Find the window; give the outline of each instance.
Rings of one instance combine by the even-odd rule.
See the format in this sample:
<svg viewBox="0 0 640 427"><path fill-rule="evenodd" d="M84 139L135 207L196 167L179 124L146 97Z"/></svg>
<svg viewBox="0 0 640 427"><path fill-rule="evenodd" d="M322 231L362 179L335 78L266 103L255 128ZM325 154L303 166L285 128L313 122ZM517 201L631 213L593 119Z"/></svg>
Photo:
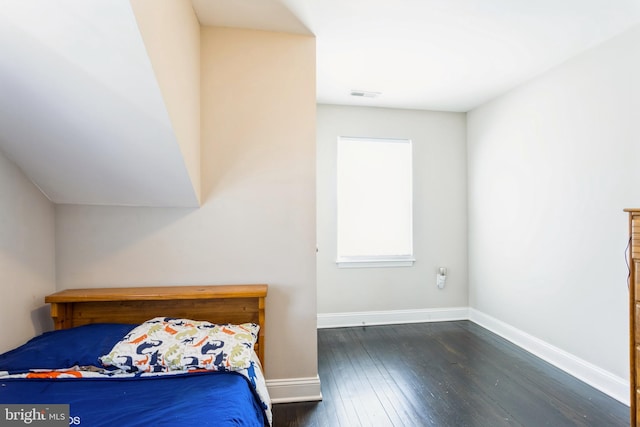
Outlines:
<svg viewBox="0 0 640 427"><path fill-rule="evenodd" d="M386 139L339 137L337 155L337 260L338 267L362 267L411 266L413 262L412 215L412 145L410 140L402 139Z"/></svg>

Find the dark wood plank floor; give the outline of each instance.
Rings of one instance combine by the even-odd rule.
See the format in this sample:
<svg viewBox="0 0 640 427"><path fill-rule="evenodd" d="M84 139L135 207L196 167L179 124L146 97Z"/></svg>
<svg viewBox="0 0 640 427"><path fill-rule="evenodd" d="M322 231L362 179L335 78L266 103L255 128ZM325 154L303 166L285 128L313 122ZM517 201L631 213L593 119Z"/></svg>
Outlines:
<svg viewBox="0 0 640 427"><path fill-rule="evenodd" d="M612 427L629 425L629 408L613 399L472 322L447 322L318 330L319 373L323 396L323 402L276 404L273 409L274 427L313 426L341 427L424 426L452 427L475 426L485 427L508 426L579 426Z"/></svg>

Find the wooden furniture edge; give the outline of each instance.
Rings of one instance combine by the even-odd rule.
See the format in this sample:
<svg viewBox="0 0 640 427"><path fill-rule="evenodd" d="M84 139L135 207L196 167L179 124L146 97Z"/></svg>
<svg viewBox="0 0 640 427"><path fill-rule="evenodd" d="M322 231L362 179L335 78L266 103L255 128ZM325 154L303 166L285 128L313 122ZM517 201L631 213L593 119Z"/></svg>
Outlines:
<svg viewBox="0 0 640 427"><path fill-rule="evenodd" d="M248 284L246 285L214 285L192 286L165 286L98 288L70 289L60 291L45 297L45 303L101 301L123 301L197 299L247 298L267 297L268 285L264 284Z"/></svg>
<svg viewBox="0 0 640 427"><path fill-rule="evenodd" d="M637 376L637 369L636 334L636 329L638 326L636 323L636 274L634 263L633 232L633 217L640 214L640 208L628 208L623 211L628 213L629 220L628 221L629 243L628 261L630 270L628 279L629 305L628 309L629 313L629 349L630 371L629 379L630 381L630 422L631 426L637 426L638 424L638 391L637 392L638 385L636 380Z"/></svg>

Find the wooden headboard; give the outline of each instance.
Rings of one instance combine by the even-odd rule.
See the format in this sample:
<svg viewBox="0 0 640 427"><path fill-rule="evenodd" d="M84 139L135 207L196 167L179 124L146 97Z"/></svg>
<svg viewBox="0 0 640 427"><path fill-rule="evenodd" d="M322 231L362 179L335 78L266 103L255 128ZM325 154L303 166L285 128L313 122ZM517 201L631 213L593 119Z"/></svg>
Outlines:
<svg viewBox="0 0 640 427"><path fill-rule="evenodd" d="M246 285L179 286L77 289L68 289L46 296L45 302L51 304L51 315L54 321L55 329L64 329L94 323L117 323L138 324L158 316L205 320L214 323L230 323L237 324L251 322L261 326L255 350L264 367L265 327L265 300L268 288L266 284Z"/></svg>

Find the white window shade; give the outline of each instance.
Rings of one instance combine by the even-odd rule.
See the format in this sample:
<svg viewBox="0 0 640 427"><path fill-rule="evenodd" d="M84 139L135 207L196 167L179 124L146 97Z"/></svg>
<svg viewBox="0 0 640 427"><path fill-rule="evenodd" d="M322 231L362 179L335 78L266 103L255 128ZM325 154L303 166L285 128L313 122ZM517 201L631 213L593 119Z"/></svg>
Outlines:
<svg viewBox="0 0 640 427"><path fill-rule="evenodd" d="M337 182L337 222L338 236L337 261L340 267L385 266L401 266L412 265L413 257L412 232L412 149L411 140L399 139L380 139L340 137L338 141Z"/></svg>

